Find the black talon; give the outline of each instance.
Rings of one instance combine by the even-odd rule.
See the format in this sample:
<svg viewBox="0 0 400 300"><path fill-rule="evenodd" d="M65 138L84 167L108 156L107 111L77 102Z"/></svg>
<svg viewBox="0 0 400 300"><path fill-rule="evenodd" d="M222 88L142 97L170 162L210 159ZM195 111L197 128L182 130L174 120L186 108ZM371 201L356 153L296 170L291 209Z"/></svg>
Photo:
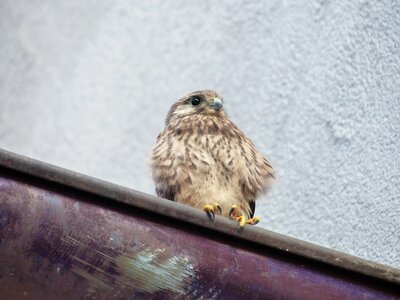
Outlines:
<svg viewBox="0 0 400 300"><path fill-rule="evenodd" d="M233 213L235 209L234 205L233 208L232 206L229 212L229 216L232 217L232 213Z"/></svg>
<svg viewBox="0 0 400 300"><path fill-rule="evenodd" d="M216 219L215 218L215 214L214 211L207 211L207 213L211 219L212 220Z"/></svg>
<svg viewBox="0 0 400 300"><path fill-rule="evenodd" d="M222 214L222 209L220 205L218 204L216 204L216 206L218 210L220 215Z"/></svg>

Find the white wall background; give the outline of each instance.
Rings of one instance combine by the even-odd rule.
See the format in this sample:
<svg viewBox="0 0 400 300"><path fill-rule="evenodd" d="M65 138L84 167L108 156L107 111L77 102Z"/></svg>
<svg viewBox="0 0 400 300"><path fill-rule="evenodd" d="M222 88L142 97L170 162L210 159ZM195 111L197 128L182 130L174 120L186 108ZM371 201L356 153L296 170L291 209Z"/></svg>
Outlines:
<svg viewBox="0 0 400 300"><path fill-rule="evenodd" d="M263 216L262 227L400 268L400 1L395 1L227 1L104 1L1 0L0 5L0 147L77 171L153 194L153 186L146 160L169 107L177 98L195 89L214 88L224 95L227 110L231 117L256 144L275 166L280 178L272 192L258 207L257 215Z"/></svg>

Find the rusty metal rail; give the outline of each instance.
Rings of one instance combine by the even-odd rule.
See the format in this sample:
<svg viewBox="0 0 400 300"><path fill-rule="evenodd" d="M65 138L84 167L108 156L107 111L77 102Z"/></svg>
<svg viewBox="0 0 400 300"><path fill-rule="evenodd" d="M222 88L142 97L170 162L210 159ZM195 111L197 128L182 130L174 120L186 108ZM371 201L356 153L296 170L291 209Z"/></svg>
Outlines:
<svg viewBox="0 0 400 300"><path fill-rule="evenodd" d="M244 298L253 299L400 299L400 270L372 262L255 227L247 227L237 233L237 224L229 219L216 216L215 221L210 221L202 211L57 167L9 152L0 149L0 299L234 299Z"/></svg>

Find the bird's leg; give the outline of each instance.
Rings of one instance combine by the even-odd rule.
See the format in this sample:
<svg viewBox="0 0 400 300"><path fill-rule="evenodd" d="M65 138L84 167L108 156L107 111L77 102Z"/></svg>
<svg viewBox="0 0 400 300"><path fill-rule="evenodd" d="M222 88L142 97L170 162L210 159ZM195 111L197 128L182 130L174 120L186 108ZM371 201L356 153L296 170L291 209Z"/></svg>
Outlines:
<svg viewBox="0 0 400 300"><path fill-rule="evenodd" d="M229 217L239 222L239 228L243 228L245 225L246 224L254 225L260 222L261 218L259 217L255 217L248 219L243 215L241 214L239 208L238 209L237 205L233 205L230 210L229 213Z"/></svg>
<svg viewBox="0 0 400 300"><path fill-rule="evenodd" d="M213 221L215 217L215 212L218 211L220 215L222 214L222 210L221 206L217 203L211 203L213 204L208 204L203 207L203 209L209 216Z"/></svg>

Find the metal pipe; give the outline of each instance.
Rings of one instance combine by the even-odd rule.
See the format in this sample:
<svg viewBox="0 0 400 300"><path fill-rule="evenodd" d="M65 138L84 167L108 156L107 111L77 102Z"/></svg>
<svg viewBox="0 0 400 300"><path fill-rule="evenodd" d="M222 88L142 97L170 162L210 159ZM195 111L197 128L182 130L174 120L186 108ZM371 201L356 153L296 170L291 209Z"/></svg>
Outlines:
<svg viewBox="0 0 400 300"><path fill-rule="evenodd" d="M226 218L217 216L212 222L203 212L188 206L172 202L5 151L0 149L0 297L6 299L13 299L25 296L32 299L77 298L115 299L138 298L225 298L232 299L243 297L254 299L278 298L290 299L395 298L399 296L400 270L258 228L249 226L238 232L236 223Z"/></svg>

